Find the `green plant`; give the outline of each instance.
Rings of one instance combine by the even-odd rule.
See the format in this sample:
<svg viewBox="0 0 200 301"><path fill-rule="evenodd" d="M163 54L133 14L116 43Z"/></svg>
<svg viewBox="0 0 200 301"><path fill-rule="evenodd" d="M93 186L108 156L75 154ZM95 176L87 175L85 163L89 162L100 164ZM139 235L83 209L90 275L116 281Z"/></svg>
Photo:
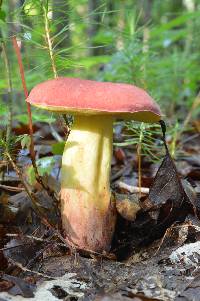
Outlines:
<svg viewBox="0 0 200 301"><path fill-rule="evenodd" d="M162 153L163 143L161 139L160 140L161 136L160 125L158 124L146 124L142 123L140 124L134 121L130 121L125 123L125 131L123 135L124 142L115 142L114 144L117 146L123 147L131 145L136 147L135 148L135 149L140 148L140 152L141 156L145 156L146 157L151 161L156 162L162 158L163 152Z"/></svg>

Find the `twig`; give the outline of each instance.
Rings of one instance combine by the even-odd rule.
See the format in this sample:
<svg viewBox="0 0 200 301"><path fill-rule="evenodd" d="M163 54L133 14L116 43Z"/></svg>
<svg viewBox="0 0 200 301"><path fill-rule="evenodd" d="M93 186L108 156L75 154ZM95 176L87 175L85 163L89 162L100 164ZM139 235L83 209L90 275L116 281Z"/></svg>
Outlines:
<svg viewBox="0 0 200 301"><path fill-rule="evenodd" d="M25 267L20 263L13 260L9 258L9 260L12 264L16 266L25 272L27 272L35 274L42 277L50 279L54 279L55 280L60 278L58 277L49 276L40 272L39 272L32 270L29 269Z"/></svg>
<svg viewBox="0 0 200 301"><path fill-rule="evenodd" d="M59 231L52 226L46 219L43 215L43 213L38 204L37 198L33 192L29 189L28 185L24 179L20 169L17 166L11 157L9 153L5 153L7 157L13 168L19 177L19 178L32 202L33 210L37 213L40 218L42 223L49 228L53 230L54 234L65 244L65 246L69 248L68 244L59 232Z"/></svg>
<svg viewBox="0 0 200 301"><path fill-rule="evenodd" d="M53 51L52 40L50 36L50 29L48 15L48 11L45 6L46 5L42 4L44 16L45 26L45 31L46 39L48 47L50 59L51 59L51 63L55 79L57 77L58 77L55 61Z"/></svg>
<svg viewBox="0 0 200 301"><path fill-rule="evenodd" d="M124 189L130 192L131 193L138 193L149 194L149 188L141 187L132 186L120 181L119 181L117 182L116 183L116 184L119 188Z"/></svg>
<svg viewBox="0 0 200 301"><path fill-rule="evenodd" d="M69 247L67 246L66 246L66 242L64 243L60 243L56 241L49 240L49 238L46 239L45 237L45 239L41 238L31 235L22 235L31 240L34 240L40 242L50 243L55 244L59 246L64 247ZM20 239L21 235L20 234L8 233L7 232L6 236L11 237L19 237ZM6 250L11 248L9 247L5 248L0 249L0 251L2 250ZM16 248L18 246L17 244Z"/></svg>
<svg viewBox="0 0 200 301"><path fill-rule="evenodd" d="M138 171L138 185L139 190L138 192L140 196L141 194L141 188L142 176L141 163L142 165L141 158L141 142L139 142L137 146L136 152L137 150L137 155Z"/></svg>
<svg viewBox="0 0 200 301"><path fill-rule="evenodd" d="M28 185L24 179L21 171L17 166L11 157L9 153L5 152L6 155L10 163L17 174L22 184L23 185L26 192L30 198L32 202L32 205L34 210L38 215L43 223L44 224L48 227L53 229L55 230L52 225L49 224L49 223L43 215L43 213L39 205L38 206L39 202L38 203L37 198L33 192L30 189Z"/></svg>
<svg viewBox="0 0 200 301"><path fill-rule="evenodd" d="M6 150L8 151L9 146L10 136L12 128L12 114L13 108L12 110L13 100L13 94L12 83L11 79L10 66L7 54L5 42L2 41L1 46L2 46L2 50L4 58L5 67L6 71L6 75L7 79L9 96L8 106L9 110L8 117L8 121L6 129Z"/></svg>
<svg viewBox="0 0 200 301"><path fill-rule="evenodd" d="M188 143L190 141L200 136L200 133L196 133L198 134L195 134L184 139L182 139L182 144Z"/></svg>
<svg viewBox="0 0 200 301"><path fill-rule="evenodd" d="M62 243L60 243L56 241L52 241L47 238L48 239L44 239L40 238L30 235L22 235L25 236L25 237L36 241L48 243L55 244L61 247L66 247L72 252L70 253L76 254L77 251L81 252L82 251L85 253L83 254L87 254L91 256L95 256L110 259L114 259L114 255L115 254L103 252L105 253L100 253L90 250L85 249L83 250L77 247L77 248L75 247L71 248L66 242L66 240L59 234L58 236L58 232L54 231L53 236L52 234L51 238L55 235L62 241L64 242ZM6 236L11 237L20 237L20 234L17 234L7 233ZM1 249L0 250L0 251L7 250L18 247L19 245L12 247L5 247Z"/></svg>
<svg viewBox="0 0 200 301"><path fill-rule="evenodd" d="M34 145L33 134L33 130L32 117L30 103L26 102L28 115L29 119L29 123L30 141L30 154L33 167L35 174L36 179L47 192L51 197L53 197L56 202L58 202L58 198L55 195L54 191L51 190L49 186L46 185L43 181L43 180L38 171L35 156ZM12 39L14 48L17 56L19 68L20 68L20 73L23 87L24 91L25 98L29 97L28 96L28 90L27 90L25 78L23 65L21 55L20 50L17 43L16 37L13 37Z"/></svg>
<svg viewBox="0 0 200 301"><path fill-rule="evenodd" d="M50 28L48 14L48 4L47 2L46 7L44 3L42 5L44 18L45 24L45 34L47 45L47 46L49 53L51 64L53 72L54 78L57 78L58 76L57 67L56 69L56 64L53 51L53 44L52 39L50 33ZM64 121L65 121L65 125L67 128L67 130L66 141L69 135L70 131L68 124L68 122L66 116L66 115L63 114L62 116Z"/></svg>
<svg viewBox="0 0 200 301"><path fill-rule="evenodd" d="M10 191L17 192L26 190L24 189L26 188L17 187L9 186L1 184L0 183L0 188Z"/></svg>
<svg viewBox="0 0 200 301"><path fill-rule="evenodd" d="M124 168L119 169L119 171L118 171L114 174L111 176L111 182L115 181L116 180L121 177L126 170L127 168L127 166L122 167Z"/></svg>
<svg viewBox="0 0 200 301"><path fill-rule="evenodd" d="M21 171L17 166L8 152L5 152L5 154L7 157L13 168L17 174L22 184L23 185L26 192L30 198L33 204L33 208L34 208L36 212L40 212L41 211L37 204L37 202L35 198L35 196L29 188L28 185L24 179Z"/></svg>
<svg viewBox="0 0 200 301"><path fill-rule="evenodd" d="M59 142L63 142L63 139L62 138L52 125L53 124L49 124L51 131L52 136Z"/></svg>
<svg viewBox="0 0 200 301"><path fill-rule="evenodd" d="M144 124L142 123L140 127L140 130L139 141L137 145L137 153L138 169L138 180L139 192L138 190L139 196L141 196L141 192L142 176L142 165L141 167L142 162L141 157L142 143L144 135L143 132L144 128Z"/></svg>
<svg viewBox="0 0 200 301"><path fill-rule="evenodd" d="M30 103L26 102L28 115L29 123L30 142L30 154L32 163L36 176L39 180L41 178L39 175L37 168L35 157L33 134L32 113L31 112L31 110ZM26 84L23 66L21 55L19 47L17 43L16 37L13 37L12 40L14 49L16 53L17 58L20 71L21 79L23 87L25 98L29 97L28 96L28 90Z"/></svg>

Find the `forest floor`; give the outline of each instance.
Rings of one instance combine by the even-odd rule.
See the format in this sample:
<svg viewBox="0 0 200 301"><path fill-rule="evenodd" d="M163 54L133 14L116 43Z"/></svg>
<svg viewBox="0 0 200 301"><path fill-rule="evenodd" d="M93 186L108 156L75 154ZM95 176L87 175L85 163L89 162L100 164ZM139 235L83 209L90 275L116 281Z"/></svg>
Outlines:
<svg viewBox="0 0 200 301"><path fill-rule="evenodd" d="M12 165L2 164L1 173L0 212L0 301L15 300L55 300L94 300L98 301L125 300L141 301L146 300L155 300L200 301L200 295L200 130L199 123L195 122L192 127L192 131L186 131L179 142L181 146L181 155L174 161L171 157L167 148L161 163L151 163L146 160L142 160L142 186L151 189L142 191L141 195L132 191L133 187L138 185L136 180L138 159L131 146L121 148L115 146L112 165L111 186L116 198L118 214L118 220L111 253L107 254L86 253L68 248L62 238L61 232L57 230L60 223L60 215L58 207L54 200L34 179L29 189L34 193L41 208L40 215L35 212L34 207ZM51 146L55 141L50 128L46 125L38 123L35 127L35 149L37 153L37 158L54 157L50 175L42 177L55 193L59 192L59 183L61 160L61 156L53 154ZM22 150L15 154L15 162L22 172L25 179L31 176L31 164L28 151ZM12 130L17 135L26 133L27 128L17 127ZM55 125L54 130L61 136L59 128ZM170 137L166 136L166 139L170 145Z"/></svg>

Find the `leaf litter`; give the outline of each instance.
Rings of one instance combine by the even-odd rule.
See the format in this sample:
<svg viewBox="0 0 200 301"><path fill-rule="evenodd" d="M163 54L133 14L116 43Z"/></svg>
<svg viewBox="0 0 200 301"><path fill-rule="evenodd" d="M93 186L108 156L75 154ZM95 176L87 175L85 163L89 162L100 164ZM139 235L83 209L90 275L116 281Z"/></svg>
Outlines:
<svg viewBox="0 0 200 301"><path fill-rule="evenodd" d="M195 296L199 293L200 282L199 253L200 223L199 219L200 213L199 182L192 173L194 169L189 169L188 173L193 176L186 179L181 179L165 142L165 127L162 123L164 145L166 150L166 154L151 185L148 197L144 194L141 198L122 189L123 194L126 191L126 197L121 193L120 189L116 190L119 195L119 200L125 203L118 203L118 224L113 242L112 255L86 254L70 250L57 234L59 215L53 205L53 200L42 191L36 192L46 219L51 221L56 230L49 229L47 224L44 225L32 207L31 202L23 192L6 197L8 201L4 202L1 208L4 218L1 217L1 224L5 226L3 232L0 231L1 240L0 263L0 292L0 300L23 300L24 296L30 300L83 300L102 300L106 301L115 300L197 300ZM119 170L123 167L123 171L113 178L113 183L123 177L124 172L127 178L131 169L124 168L127 163L126 151L119 149L115 149L115 166L119 165ZM10 223L5 223L9 216ZM198 169L197 163L194 167Z"/></svg>

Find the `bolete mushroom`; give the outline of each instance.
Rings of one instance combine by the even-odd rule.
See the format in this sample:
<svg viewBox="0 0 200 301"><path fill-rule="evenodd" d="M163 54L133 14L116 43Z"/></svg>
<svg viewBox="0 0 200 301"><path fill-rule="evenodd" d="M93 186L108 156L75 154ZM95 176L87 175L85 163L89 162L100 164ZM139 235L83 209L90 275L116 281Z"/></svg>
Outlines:
<svg viewBox="0 0 200 301"><path fill-rule="evenodd" d="M110 185L110 174L112 153L113 133L113 122L116 118L125 119L132 119L144 122L156 122L160 120L160 111L158 106L148 94L143 90L132 85L119 83L101 82L71 78L60 77L39 84L32 89L27 100L32 105L55 112L68 113L74 116L74 122L64 150L62 161L61 192L61 204L62 224L66 235L66 239L72 246L97 252L108 251L110 248L116 220L116 214L115 203L111 196Z"/></svg>

